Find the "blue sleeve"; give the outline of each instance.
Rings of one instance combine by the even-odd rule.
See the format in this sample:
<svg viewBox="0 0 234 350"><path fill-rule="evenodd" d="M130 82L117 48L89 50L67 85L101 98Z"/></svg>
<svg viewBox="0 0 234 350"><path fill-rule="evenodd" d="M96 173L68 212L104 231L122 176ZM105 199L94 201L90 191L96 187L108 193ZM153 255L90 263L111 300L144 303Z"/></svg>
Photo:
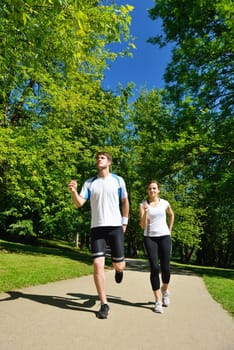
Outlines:
<svg viewBox="0 0 234 350"><path fill-rule="evenodd" d="M80 196L84 198L86 200L90 199L90 193L89 184L87 180L82 187L81 191L80 192Z"/></svg>

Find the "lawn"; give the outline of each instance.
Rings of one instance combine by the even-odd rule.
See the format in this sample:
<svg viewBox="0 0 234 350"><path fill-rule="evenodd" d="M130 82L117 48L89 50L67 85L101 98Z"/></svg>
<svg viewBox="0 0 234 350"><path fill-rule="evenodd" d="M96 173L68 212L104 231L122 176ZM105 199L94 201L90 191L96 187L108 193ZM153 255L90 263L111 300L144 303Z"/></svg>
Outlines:
<svg viewBox="0 0 234 350"><path fill-rule="evenodd" d="M226 310L234 317L234 269L226 269L207 267L198 266L190 265L186 265L176 264L177 267L183 269L191 271L202 277L209 292L213 298L215 300L222 305L225 310Z"/></svg>
<svg viewBox="0 0 234 350"><path fill-rule="evenodd" d="M11 242L0 240L0 292L4 292L29 286L43 284L60 280L75 278L86 275L92 274L93 268L91 254L87 251L81 251L76 249L65 242L55 241L41 241L35 246ZM202 277L209 292L216 301L222 305L224 309L234 316L234 270L230 269L222 269L205 267L190 265L177 264L172 262L172 267L178 269L190 271Z"/></svg>
<svg viewBox="0 0 234 350"><path fill-rule="evenodd" d="M0 239L0 292L7 291L34 285L43 284L50 282L79 277L85 275L91 274L93 269L91 255L87 252L81 252L70 246L58 242L54 242L54 246L50 247L47 246L47 242L41 240L41 245L37 246L34 246L17 243L7 242Z"/></svg>

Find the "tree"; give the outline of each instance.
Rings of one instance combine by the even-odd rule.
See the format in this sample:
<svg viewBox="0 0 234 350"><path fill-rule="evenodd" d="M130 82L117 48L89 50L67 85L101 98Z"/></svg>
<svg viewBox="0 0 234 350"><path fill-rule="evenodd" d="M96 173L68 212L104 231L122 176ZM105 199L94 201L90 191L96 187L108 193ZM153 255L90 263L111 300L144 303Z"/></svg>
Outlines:
<svg viewBox="0 0 234 350"><path fill-rule="evenodd" d="M130 42L129 27L131 18L129 14L132 8L128 6L117 6L110 2L102 1L98 3L94 1L40 0L36 2L31 0L13 2L5 0L0 9L0 33L1 37L0 60L0 138L1 146L0 165L1 197L0 212L1 232L23 233L23 224L28 235L69 237L77 231L77 227L86 221L78 218L68 196L67 184L71 177L76 177L80 182L89 173L94 154L99 147L107 147L119 154L120 141L117 136L122 127L123 119L118 112L119 98L101 88L101 80L108 61L114 59L123 52L115 53L110 51L108 44L125 40ZM71 217L76 219L72 228Z"/></svg>
<svg viewBox="0 0 234 350"><path fill-rule="evenodd" d="M184 174L182 157L187 160L192 156L193 161L190 167L190 176L197 180L197 191L200 195L199 207L206 212L203 227L205 231L202 241L201 253L199 257L199 261L206 264L223 265L227 266L233 259L233 255L230 251L230 246L233 252L233 227L232 212L233 194L228 191L233 183L233 66L234 59L233 44L233 5L231 0L201 1L184 1L172 0L165 2L159 0L150 11L151 19L162 18L165 36L149 38L150 42L164 45L169 42L174 43L172 59L167 68L165 74L167 97L167 102L174 106L175 126L177 133L177 142L180 146L181 164L180 171Z"/></svg>
<svg viewBox="0 0 234 350"><path fill-rule="evenodd" d="M182 158L180 159L181 144L177 143L174 127L174 118L170 111L169 107L163 103L163 91L152 90L148 91L142 90L141 94L134 104L132 115L132 122L134 126L133 133L134 141L131 153L132 161L136 172L134 184L134 190L137 194L134 199L134 208L137 213L139 210L139 203L143 201L146 194L147 182L152 179L156 179L162 184L161 189L162 196L168 200L172 206L175 212L175 223L172 236L175 256L179 255L181 261L186 262L190 261L194 253L199 249L201 241L201 236L203 232L201 220L202 210L198 209L197 202L196 181L190 179L191 170L189 170L191 163L192 156L189 157L190 161L189 166L184 163L183 171L177 172L181 167ZM139 218L137 218L136 226L139 225ZM138 228L139 236L140 238L140 233Z"/></svg>

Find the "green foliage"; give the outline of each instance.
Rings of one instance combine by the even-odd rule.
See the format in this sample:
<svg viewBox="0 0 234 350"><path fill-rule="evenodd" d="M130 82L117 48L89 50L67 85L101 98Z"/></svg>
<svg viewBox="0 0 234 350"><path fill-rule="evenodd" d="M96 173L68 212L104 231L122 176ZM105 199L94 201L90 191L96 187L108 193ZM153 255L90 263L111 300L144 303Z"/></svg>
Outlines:
<svg viewBox="0 0 234 350"><path fill-rule="evenodd" d="M33 224L32 220L20 220L22 221L18 221L15 223L11 224L7 230L7 232L16 236L24 236L29 237L36 236L36 235L33 230Z"/></svg>
<svg viewBox="0 0 234 350"><path fill-rule="evenodd" d="M172 0L168 1L158 1L149 13L152 19L160 17L163 21L164 37L152 37L148 40L153 43L158 43L162 46L169 42L174 44L172 58L166 70L165 78L166 82L166 102L173 107L174 133L174 156L176 160L173 164L174 170L178 172L183 183L192 181L195 192L198 196L193 206L202 210L200 215L204 234L202 238L201 251L198 255L199 262L203 264L222 266L230 266L233 260L233 232L233 191L229 191L233 186L233 120L233 60L234 56L233 13L233 4L231 0L201 1L183 1Z"/></svg>
<svg viewBox="0 0 234 350"><path fill-rule="evenodd" d="M174 41L172 60L166 71L167 90L161 91L143 89L133 104L129 102L132 95L133 83L124 88L120 86L118 92L104 91L101 85L105 69L116 57L130 54L134 47L130 33L132 6L118 6L112 1L57 0L21 1L15 2L4 0L0 9L0 31L1 35L0 66L0 233L7 236L12 235L34 236L46 238L64 238L72 243L78 234L82 246L89 245L88 237L90 216L90 209L87 205L77 211L73 205L67 187L68 182L73 178L77 180L79 189L85 179L96 173L94 158L96 151L104 149L113 154L114 162L112 170L125 178L131 203L130 219L126 236L127 254L136 255L142 248L142 233L138 219L139 204L146 196L145 186L148 180L155 178L161 182L161 195L170 202L176 214L173 232L173 253L183 261L197 260L201 264L220 266L232 266L234 249L233 228L233 171L233 107L232 103L233 57L233 27L232 23L233 7L229 0L203 1L158 1L150 12L152 19L162 17L165 37L151 38L150 41L162 45ZM123 42L127 44L121 52L113 52L109 44Z"/></svg>
<svg viewBox="0 0 234 350"><path fill-rule="evenodd" d="M177 140L177 132L174 128L174 119L167 106L163 104L163 91L158 91L154 90L150 91L143 90L135 103L132 112L132 122L134 126L134 150L133 148L134 159L133 163L136 171L134 186L134 190L137 194L134 198L134 208L135 212L139 212L139 204L146 198L146 187L149 180L154 179L158 180L161 184L161 196L169 201L175 213L175 222L172 234L173 242L173 254L180 256L180 260L184 262L189 262L193 254L200 248L201 238L203 231L201 219L202 210L198 209L196 192L196 182L190 178L191 168L191 164L194 160L193 154L187 156L189 160L180 159L180 145ZM142 232L139 232L139 218L136 219L135 228L138 223L139 241L142 240ZM190 142L195 142L193 138Z"/></svg>
<svg viewBox="0 0 234 350"><path fill-rule="evenodd" d="M106 6L106 2L87 1L57 1L41 0L36 3L30 0L13 3L5 0L0 9L0 30L1 34L0 65L0 142L1 146L0 163L0 227L2 233L10 232L16 234L23 234L50 237L62 236L72 242L77 231L84 236L88 229L88 220L89 208L85 209L82 218L78 216L68 193L67 185L71 178L76 178L79 184L94 171L94 156L97 149L108 148L117 157L120 153L121 141L120 132L124 126L124 119L120 111L121 100L108 91L102 91L101 80L108 61L113 60L125 52L111 52L108 43L126 41L127 53L132 46L129 29L131 6L117 6L112 3Z"/></svg>

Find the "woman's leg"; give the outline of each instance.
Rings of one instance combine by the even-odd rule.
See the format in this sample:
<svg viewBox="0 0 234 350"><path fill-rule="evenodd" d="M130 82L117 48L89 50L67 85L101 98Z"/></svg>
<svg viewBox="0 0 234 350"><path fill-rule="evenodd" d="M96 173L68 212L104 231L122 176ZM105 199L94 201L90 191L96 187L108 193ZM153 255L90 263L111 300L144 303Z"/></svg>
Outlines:
<svg viewBox="0 0 234 350"><path fill-rule="evenodd" d="M171 245L171 237L169 236L164 236L159 238L159 243L158 241L159 246L160 260L161 270L163 286L162 287L163 290L167 290L168 285L170 281L170 265Z"/></svg>
<svg viewBox="0 0 234 350"><path fill-rule="evenodd" d="M156 238L148 237L144 237L144 244L148 257L150 268L150 280L152 288L155 298L156 301L160 300L161 296L160 291L160 280L159 275L160 269L159 265L158 252L158 247L157 240Z"/></svg>
<svg viewBox="0 0 234 350"><path fill-rule="evenodd" d="M168 289L169 284L170 280L170 265L171 245L171 237L169 236L163 236L165 237L161 237L159 244L160 248L160 261L162 277L162 286L161 290L162 294L162 300L163 306L168 306L170 303L170 297Z"/></svg>

